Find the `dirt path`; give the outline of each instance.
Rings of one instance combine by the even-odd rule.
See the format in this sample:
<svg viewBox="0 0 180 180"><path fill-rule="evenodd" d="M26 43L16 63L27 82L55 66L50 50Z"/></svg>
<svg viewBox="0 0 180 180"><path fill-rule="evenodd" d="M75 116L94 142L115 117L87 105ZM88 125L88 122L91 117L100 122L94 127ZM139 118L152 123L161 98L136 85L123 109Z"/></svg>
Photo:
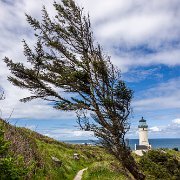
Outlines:
<svg viewBox="0 0 180 180"><path fill-rule="evenodd" d="M81 180L82 178L83 172L89 168L85 168L81 170L80 170L75 177L74 180Z"/></svg>

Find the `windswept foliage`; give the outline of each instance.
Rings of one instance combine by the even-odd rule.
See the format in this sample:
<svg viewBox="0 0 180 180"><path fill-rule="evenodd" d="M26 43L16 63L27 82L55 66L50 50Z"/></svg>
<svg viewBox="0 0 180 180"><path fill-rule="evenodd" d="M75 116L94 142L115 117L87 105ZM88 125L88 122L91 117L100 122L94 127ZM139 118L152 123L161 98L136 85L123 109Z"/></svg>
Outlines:
<svg viewBox="0 0 180 180"><path fill-rule="evenodd" d="M129 128L128 117L131 111L130 104L132 97L132 91L126 87L120 76L120 71L111 63L110 58L103 51L101 46L95 42L91 28L89 17L83 14L83 9L77 6L73 0L62 0L61 4L54 2L54 6L57 15L53 18L51 18L45 8L42 9L42 20L41 22L27 14L27 20L34 29L37 42L33 51L24 40L24 53L29 63L29 67L22 63L15 63L6 56L5 61L14 76L7 78L16 86L28 89L33 95L20 100L26 102L38 98L54 102L54 107L61 110L70 111L77 111L78 123L82 129L94 132L95 136L99 138L104 146L131 172L136 179L144 179L144 175L140 173L128 147L126 145L124 137ZM90 113L92 118L87 118L87 113Z"/></svg>

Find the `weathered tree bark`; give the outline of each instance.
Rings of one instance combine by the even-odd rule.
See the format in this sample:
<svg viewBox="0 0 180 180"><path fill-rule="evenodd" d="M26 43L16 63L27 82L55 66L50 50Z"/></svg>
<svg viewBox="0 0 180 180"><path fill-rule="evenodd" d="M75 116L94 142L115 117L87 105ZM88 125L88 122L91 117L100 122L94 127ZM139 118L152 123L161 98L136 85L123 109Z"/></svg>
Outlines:
<svg viewBox="0 0 180 180"><path fill-rule="evenodd" d="M120 162L125 169L129 171L134 178L138 180L143 180L145 179L145 175L141 172L138 166L138 165L132 155L132 152L130 148L126 145L125 141L120 142L117 138L115 141L109 141L106 139L108 141L103 141L104 146L110 153L110 154L114 155L116 159ZM113 137L112 139L114 139ZM111 143L111 147L110 145Z"/></svg>
<svg viewBox="0 0 180 180"><path fill-rule="evenodd" d="M121 162L122 163L124 167L126 167L129 172L131 172L131 173L134 177L135 179L139 180L143 180L145 179L145 175L141 173L139 169L137 164L132 156L129 152L127 152L124 154L126 155L121 158L122 159Z"/></svg>
<svg viewBox="0 0 180 180"><path fill-rule="evenodd" d="M145 179L145 175L142 173L141 172L136 162L132 156L131 153L132 153L131 150L125 147L121 147L121 144L118 149L118 151L114 151L112 152L111 150L111 152L116 158L117 159L118 159L121 164L122 162L123 167L124 167L132 174L135 179L139 180L143 180Z"/></svg>

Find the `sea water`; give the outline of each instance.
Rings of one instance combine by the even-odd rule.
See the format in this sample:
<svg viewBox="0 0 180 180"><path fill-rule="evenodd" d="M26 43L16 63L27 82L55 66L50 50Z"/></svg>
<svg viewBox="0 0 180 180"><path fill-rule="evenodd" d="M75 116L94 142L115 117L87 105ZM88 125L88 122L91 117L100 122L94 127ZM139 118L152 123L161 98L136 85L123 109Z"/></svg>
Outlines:
<svg viewBox="0 0 180 180"><path fill-rule="evenodd" d="M177 148L180 150L180 138L173 138L175 139L169 138L165 139L165 138L163 139L149 139L149 143L150 143L153 149L162 148L166 148L170 149ZM94 145L98 143L98 140L74 140L70 141L66 141L64 142L75 144L92 144ZM137 139L129 139L127 143L128 143L131 149L134 150L135 146L135 144L139 145L139 140Z"/></svg>

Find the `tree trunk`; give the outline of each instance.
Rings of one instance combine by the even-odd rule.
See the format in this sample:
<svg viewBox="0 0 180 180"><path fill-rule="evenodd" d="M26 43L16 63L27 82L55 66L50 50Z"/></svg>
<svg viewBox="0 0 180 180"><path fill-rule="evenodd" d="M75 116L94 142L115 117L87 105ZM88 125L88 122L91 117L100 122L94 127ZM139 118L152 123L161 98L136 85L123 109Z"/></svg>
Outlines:
<svg viewBox="0 0 180 180"><path fill-rule="evenodd" d="M125 166L127 170L132 174L135 179L140 180L144 180L145 179L145 175L141 173L136 163L133 162L134 160L130 162L128 159L127 163L125 159L123 163L124 168Z"/></svg>
<svg viewBox="0 0 180 180"><path fill-rule="evenodd" d="M123 167L125 167L133 176L136 180L143 180L145 179L145 175L141 172L137 164L131 154L131 151L129 149L125 148L122 149L124 150L122 150L115 155L120 162L122 163Z"/></svg>

